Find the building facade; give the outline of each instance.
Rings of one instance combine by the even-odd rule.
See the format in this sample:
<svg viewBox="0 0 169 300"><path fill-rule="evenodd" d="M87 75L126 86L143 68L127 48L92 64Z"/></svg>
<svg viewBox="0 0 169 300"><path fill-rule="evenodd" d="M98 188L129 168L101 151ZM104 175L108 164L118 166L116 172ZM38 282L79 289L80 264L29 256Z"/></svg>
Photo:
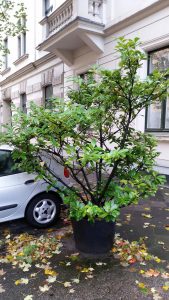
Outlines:
<svg viewBox="0 0 169 300"><path fill-rule="evenodd" d="M27 113L29 110L30 101L34 101L40 105L48 105L48 102L51 97L58 97L65 98L68 88L72 85L71 80L72 76L85 74L91 66L95 64L108 69L115 69L118 65L118 58L114 47L116 43L116 38L123 36L130 38L139 37L141 41L141 48L147 55L147 61L144 62L139 74L143 80L149 72L150 74L154 68L158 68L162 70L169 67L169 0L65 0L23 0L27 9L27 16L26 23L27 31L14 38L5 37L4 44L9 48L10 52L4 59L4 67L0 75L0 124L10 123L11 119L11 104L13 103ZM158 138L158 150L160 154L155 166L161 173L169 175L169 100L167 99L161 104L158 103L153 105L147 110L140 113L136 120L134 125L137 130L150 132Z"/></svg>

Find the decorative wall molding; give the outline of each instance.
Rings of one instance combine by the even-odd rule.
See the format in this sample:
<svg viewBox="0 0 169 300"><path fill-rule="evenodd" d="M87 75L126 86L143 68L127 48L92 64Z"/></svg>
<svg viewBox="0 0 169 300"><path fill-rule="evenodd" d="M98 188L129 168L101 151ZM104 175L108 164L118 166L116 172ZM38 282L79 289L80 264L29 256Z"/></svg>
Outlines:
<svg viewBox="0 0 169 300"><path fill-rule="evenodd" d="M22 94L26 93L26 88L27 82L26 81L22 81L20 84L20 94Z"/></svg>
<svg viewBox="0 0 169 300"><path fill-rule="evenodd" d="M11 87L7 88L1 91L2 99L3 100L7 100L11 99L11 88L9 88Z"/></svg>
<svg viewBox="0 0 169 300"><path fill-rule="evenodd" d="M52 80L52 84L53 86L58 85L63 83L63 72L62 74L58 76L54 75L56 76L53 76Z"/></svg>
<svg viewBox="0 0 169 300"><path fill-rule="evenodd" d="M15 65L17 65L28 58L29 56L29 54L25 54L23 55L17 59L17 60L12 63Z"/></svg>
<svg viewBox="0 0 169 300"><path fill-rule="evenodd" d="M26 91L25 89L26 94L29 94L37 92L41 90L42 86L40 82L38 83L36 83L32 85L26 86Z"/></svg>
<svg viewBox="0 0 169 300"><path fill-rule="evenodd" d="M53 68L51 69L46 71L41 74L41 82L42 86L46 86L53 83L52 82L54 70Z"/></svg>
<svg viewBox="0 0 169 300"><path fill-rule="evenodd" d="M18 90L11 93L11 98L12 100L20 97L20 91Z"/></svg>
<svg viewBox="0 0 169 300"><path fill-rule="evenodd" d="M149 51L154 50L158 48L163 48L161 47L168 46L169 44L169 34L167 34L162 36L161 36L157 38L155 38L151 40L146 41L141 44L141 48L145 51Z"/></svg>
<svg viewBox="0 0 169 300"><path fill-rule="evenodd" d="M32 88L33 90L33 92L37 92L41 90L42 88L42 86L40 82L35 84L34 84Z"/></svg>
<svg viewBox="0 0 169 300"><path fill-rule="evenodd" d="M34 93L33 92L33 85L29 85L31 86L27 86L26 89L26 94Z"/></svg>
<svg viewBox="0 0 169 300"><path fill-rule="evenodd" d="M41 74L41 84L43 87L48 85L52 84L53 86L58 85L63 83L63 73L59 75L58 74L57 69L56 71L53 67L52 69L50 69L46 71Z"/></svg>
<svg viewBox="0 0 169 300"><path fill-rule="evenodd" d="M11 68L8 68L4 69L4 70L0 72L0 75L3 76L7 74L9 71L10 73Z"/></svg>
<svg viewBox="0 0 169 300"><path fill-rule="evenodd" d="M52 61L50 60L56 59L58 60L56 64L62 63L60 59L55 56L57 55L53 54L50 53L33 62L20 69L14 73L10 75L5 79L1 81L0 82L0 86L2 86L20 78L22 78L22 76L24 76L28 74L37 68L40 67L46 63Z"/></svg>
<svg viewBox="0 0 169 300"><path fill-rule="evenodd" d="M148 5L146 1L143 1L143 4L137 8L133 10L128 12L124 15L116 18L112 21L107 24L104 31L105 35L108 36L117 32L144 19L144 18L148 17L153 14L169 6L169 0L156 0L155 2Z"/></svg>
<svg viewBox="0 0 169 300"><path fill-rule="evenodd" d="M9 76L5 79L0 82L0 86L2 86L10 82L12 82L17 79L25 75L27 75L27 74L35 69L35 67L33 63L31 63L29 64L17 71L11 75Z"/></svg>
<svg viewBox="0 0 169 300"><path fill-rule="evenodd" d="M88 9L89 14L92 14L92 16L96 16L96 15L100 17L101 17L101 8L103 4L103 0L89 0Z"/></svg>

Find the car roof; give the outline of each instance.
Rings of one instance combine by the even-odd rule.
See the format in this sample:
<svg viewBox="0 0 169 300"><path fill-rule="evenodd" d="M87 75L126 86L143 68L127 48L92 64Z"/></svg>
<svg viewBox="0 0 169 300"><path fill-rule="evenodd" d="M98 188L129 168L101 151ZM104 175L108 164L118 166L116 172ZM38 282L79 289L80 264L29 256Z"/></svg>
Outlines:
<svg viewBox="0 0 169 300"><path fill-rule="evenodd" d="M4 150L11 151L13 150L13 147L5 144L1 145L0 146L0 150Z"/></svg>

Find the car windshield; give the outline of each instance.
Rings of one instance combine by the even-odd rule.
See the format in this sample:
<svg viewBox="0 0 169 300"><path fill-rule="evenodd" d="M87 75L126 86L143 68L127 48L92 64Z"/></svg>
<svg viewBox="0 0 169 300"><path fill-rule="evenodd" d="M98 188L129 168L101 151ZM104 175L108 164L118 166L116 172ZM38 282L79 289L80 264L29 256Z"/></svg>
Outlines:
<svg viewBox="0 0 169 300"><path fill-rule="evenodd" d="M0 150L0 176L5 176L20 173L18 172L22 172L21 171L15 168L14 170L14 162L12 158L11 151L7 150Z"/></svg>

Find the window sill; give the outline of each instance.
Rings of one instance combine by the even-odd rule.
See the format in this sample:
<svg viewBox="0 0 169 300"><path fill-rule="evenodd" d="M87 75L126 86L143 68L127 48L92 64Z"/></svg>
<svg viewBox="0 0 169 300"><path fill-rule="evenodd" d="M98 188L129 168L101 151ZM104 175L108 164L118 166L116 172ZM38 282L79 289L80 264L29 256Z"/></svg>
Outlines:
<svg viewBox="0 0 169 300"><path fill-rule="evenodd" d="M29 56L29 54L25 54L20 57L14 62L13 63L14 65L18 65L19 64L23 61L27 59Z"/></svg>
<svg viewBox="0 0 169 300"><path fill-rule="evenodd" d="M157 132L153 131L147 131L144 133L150 134L156 137L156 139L160 142L164 142L162 141L166 142L165 141L169 142L169 131L158 132L156 131Z"/></svg>
<svg viewBox="0 0 169 300"><path fill-rule="evenodd" d="M7 68L5 69L2 71L1 71L0 75L4 76L6 74L9 72L10 72L11 68Z"/></svg>

